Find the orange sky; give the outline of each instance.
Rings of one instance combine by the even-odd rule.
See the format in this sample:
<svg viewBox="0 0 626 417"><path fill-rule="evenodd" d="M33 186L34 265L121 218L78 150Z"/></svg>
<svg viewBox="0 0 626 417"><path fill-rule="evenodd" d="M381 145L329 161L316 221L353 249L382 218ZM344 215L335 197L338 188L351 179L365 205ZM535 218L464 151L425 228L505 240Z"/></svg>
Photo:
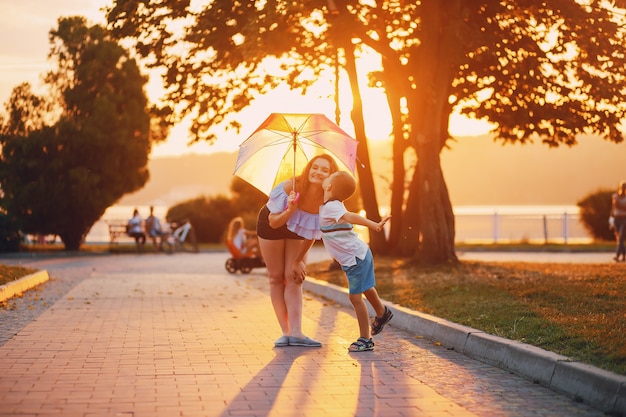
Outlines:
<svg viewBox="0 0 626 417"><path fill-rule="evenodd" d="M4 104L8 99L13 88L23 82L29 82L35 89L40 85L39 76L51 68L46 58L50 48L48 38L49 31L57 26L57 19L62 16L66 17L78 15L85 17L93 23L104 23L104 14L98 10L110 2L107 0L8 0L0 0L0 39L5 39L0 44L0 101Z"/></svg>

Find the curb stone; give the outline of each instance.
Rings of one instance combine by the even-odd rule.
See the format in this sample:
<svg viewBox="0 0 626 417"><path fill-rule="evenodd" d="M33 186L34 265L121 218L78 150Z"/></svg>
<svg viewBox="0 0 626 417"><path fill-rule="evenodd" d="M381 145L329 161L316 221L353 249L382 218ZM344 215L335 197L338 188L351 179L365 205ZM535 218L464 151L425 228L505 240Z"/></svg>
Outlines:
<svg viewBox="0 0 626 417"><path fill-rule="evenodd" d="M21 278L0 286L0 302L3 302L15 296L21 295L26 291L35 287L49 280L49 275L47 271L43 270L23 277Z"/></svg>
<svg viewBox="0 0 626 417"><path fill-rule="evenodd" d="M530 345L496 336L433 316L408 309L388 302L384 303L393 310L394 316L391 326L421 336L480 361L506 370L537 383L561 394L582 402L614 416L626 416L626 377L589 365L573 361L567 357ZM347 289L307 276L303 289L347 307L351 307ZM369 304L370 315L374 313Z"/></svg>

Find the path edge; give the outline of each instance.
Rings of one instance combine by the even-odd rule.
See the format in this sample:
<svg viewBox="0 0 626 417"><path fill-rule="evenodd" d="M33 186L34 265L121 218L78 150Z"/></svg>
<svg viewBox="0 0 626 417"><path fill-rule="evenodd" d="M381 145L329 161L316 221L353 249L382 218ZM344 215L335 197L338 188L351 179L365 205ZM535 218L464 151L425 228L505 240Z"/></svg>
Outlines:
<svg viewBox="0 0 626 417"><path fill-rule="evenodd" d="M6 301L16 296L20 296L25 292L48 281L49 279L49 275L47 270L42 270L28 275L0 286L0 302Z"/></svg>

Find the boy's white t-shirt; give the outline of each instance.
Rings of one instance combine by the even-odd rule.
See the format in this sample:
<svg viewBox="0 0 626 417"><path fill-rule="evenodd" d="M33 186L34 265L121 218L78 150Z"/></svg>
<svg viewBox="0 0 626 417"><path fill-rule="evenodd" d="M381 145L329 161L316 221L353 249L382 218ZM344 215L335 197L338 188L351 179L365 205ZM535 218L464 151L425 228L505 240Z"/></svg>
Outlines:
<svg viewBox="0 0 626 417"><path fill-rule="evenodd" d="M360 239L353 229L353 225L349 223L339 223L340 218L348 212L343 202L336 200L331 200L320 206L319 214L320 228L322 231L322 240L326 249L333 258L343 266L349 267L356 264L356 258L364 259L368 250L368 245Z"/></svg>

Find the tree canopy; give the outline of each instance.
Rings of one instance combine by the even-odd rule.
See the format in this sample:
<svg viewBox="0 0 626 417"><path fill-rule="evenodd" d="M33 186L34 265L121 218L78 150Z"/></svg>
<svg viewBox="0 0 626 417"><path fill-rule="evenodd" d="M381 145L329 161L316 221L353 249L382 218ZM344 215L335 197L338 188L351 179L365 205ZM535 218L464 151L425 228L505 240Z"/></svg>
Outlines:
<svg viewBox="0 0 626 417"><path fill-rule="evenodd" d="M17 219L25 233L58 235L68 250L77 250L92 226L102 215L105 210L125 194L141 188L148 180L147 160L151 148L150 131L150 116L143 87L146 82L134 60L130 58L127 51L111 38L102 26L87 26L84 17L60 18L57 29L50 31L51 49L50 58L54 59L58 68L46 75L46 83L50 88L49 96L36 96L26 83L15 88L6 106L7 115L1 127L0 187L3 192L0 206Z"/></svg>
<svg viewBox="0 0 626 417"><path fill-rule="evenodd" d="M454 248L454 217L439 158L443 148L449 145L448 122L453 110L495 123L494 135L506 144L539 140L551 146L574 145L578 134L594 133L614 142L623 141L624 99L624 72L626 56L624 1L568 0L541 1L525 0L502 2L493 0L405 1L322 0L247 2L215 0L193 10L189 1L166 0L159 2L115 1L107 16L114 36L135 38L137 51L151 66L166 68L163 80L168 93L164 102L173 108L171 123L190 113L195 116L192 131L196 140L214 140L209 129L252 103L254 98L282 83L306 90L323 70L332 66L340 59L354 82L354 58L367 47L382 56L383 69L370 76L370 82L385 89L393 120L394 160L391 231L386 247L402 255L437 263L457 260ZM352 89L356 99L352 115L361 149L368 146L358 125L362 122L357 90ZM375 200L375 194L368 180L371 172L358 170L364 200Z"/></svg>

